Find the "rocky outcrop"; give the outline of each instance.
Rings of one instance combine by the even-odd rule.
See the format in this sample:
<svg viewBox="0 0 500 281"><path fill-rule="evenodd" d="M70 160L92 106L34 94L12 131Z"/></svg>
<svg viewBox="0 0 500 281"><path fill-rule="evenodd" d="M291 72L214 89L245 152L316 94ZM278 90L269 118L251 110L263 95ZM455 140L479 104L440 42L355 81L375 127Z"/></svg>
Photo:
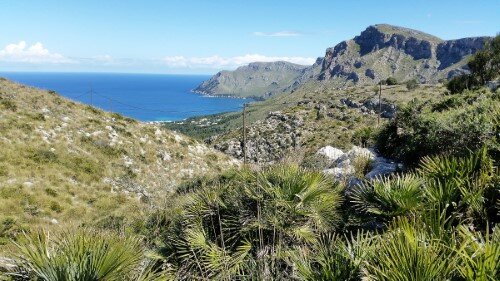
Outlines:
<svg viewBox="0 0 500 281"><path fill-rule="evenodd" d="M489 37L466 38L462 39L445 41L431 35L411 29L383 24L369 27L353 39L342 42L333 47L327 49L319 77L320 80L335 79L342 85L346 83L352 83L373 84L389 77L394 77L399 81L405 81L416 77L422 83L435 83L442 78L449 78L461 73L467 72L466 61L467 57L473 54L482 48Z"/></svg>
<svg viewBox="0 0 500 281"><path fill-rule="evenodd" d="M348 151L344 153L342 150L330 146L326 146L318 150L317 155L326 159L327 166L324 168L323 172L332 176L337 180L349 183L357 183L364 178L358 178L363 174L365 179L372 179L388 175L395 172L402 167L401 165L376 154L372 149L363 148L354 146ZM355 170L360 168L367 169L369 172ZM362 160L361 165L359 163L360 159Z"/></svg>
<svg viewBox="0 0 500 281"><path fill-rule="evenodd" d="M437 47L436 52L436 58L440 63L438 69L442 70L459 62L465 57L475 53L481 49L482 49L485 43L490 37L476 37L474 38L466 38L455 40L451 40L440 43Z"/></svg>
<svg viewBox="0 0 500 281"><path fill-rule="evenodd" d="M393 119L396 113L396 106L383 100L379 102L379 100L375 98L365 100L361 102L357 102L352 100L348 98L340 99L341 104L351 108L359 109L362 113L371 114L380 114L382 118L386 118Z"/></svg>
<svg viewBox="0 0 500 281"><path fill-rule="evenodd" d="M300 129L303 123L302 117L292 116L278 112L270 112L265 119L257 122L247 128L247 138L246 149L248 161L252 163L271 163L286 155L290 151L300 146L302 132ZM221 140L215 137L208 140L208 144L212 144L215 148L229 155L239 159L243 159L243 139L240 137Z"/></svg>
<svg viewBox="0 0 500 281"><path fill-rule="evenodd" d="M386 25L377 25L375 26L370 26L358 36L354 37L354 42L358 44L360 49L359 54L363 56L369 53L375 52L381 49L392 47L402 51L411 56L416 60L423 59L429 59L432 55L432 43L441 41L441 39L418 31L405 28Z"/></svg>

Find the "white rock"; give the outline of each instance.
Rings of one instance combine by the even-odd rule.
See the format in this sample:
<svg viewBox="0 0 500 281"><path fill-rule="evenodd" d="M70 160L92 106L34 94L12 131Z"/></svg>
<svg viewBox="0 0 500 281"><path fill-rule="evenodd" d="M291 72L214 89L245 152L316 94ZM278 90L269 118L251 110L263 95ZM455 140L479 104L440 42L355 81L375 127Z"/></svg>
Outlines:
<svg viewBox="0 0 500 281"><path fill-rule="evenodd" d="M341 150L337 148L331 146L327 146L322 148L317 151L317 155L319 155L323 156L327 158L329 162L333 163L339 159L340 157L344 155L344 152Z"/></svg>
<svg viewBox="0 0 500 281"><path fill-rule="evenodd" d="M398 164L383 157L376 157L375 161L373 162L373 166L372 170L365 175L365 178L370 179L377 178L375 177L380 177L393 173L397 170L398 166Z"/></svg>
<svg viewBox="0 0 500 281"><path fill-rule="evenodd" d="M376 157L375 153L369 149L356 146L354 146L346 153L345 157L346 157L352 161L359 157L367 157L370 159L374 160ZM338 159L342 161L344 159Z"/></svg>
<svg viewBox="0 0 500 281"><path fill-rule="evenodd" d="M27 181L23 183L23 186L28 187L32 187L34 185L33 182L32 182Z"/></svg>
<svg viewBox="0 0 500 281"><path fill-rule="evenodd" d="M353 167L349 165L350 166L342 167L337 167L329 169L323 170L323 173L330 175L332 175L337 179L346 179L354 174L354 172L355 172Z"/></svg>
<svg viewBox="0 0 500 281"><path fill-rule="evenodd" d="M71 119L69 117L65 116L61 118L64 122L69 122Z"/></svg>

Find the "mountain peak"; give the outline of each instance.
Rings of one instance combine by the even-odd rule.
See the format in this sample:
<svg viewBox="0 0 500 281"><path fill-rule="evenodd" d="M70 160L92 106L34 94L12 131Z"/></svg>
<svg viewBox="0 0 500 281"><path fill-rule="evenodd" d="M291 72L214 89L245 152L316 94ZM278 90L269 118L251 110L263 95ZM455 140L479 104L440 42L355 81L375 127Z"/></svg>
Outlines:
<svg viewBox="0 0 500 281"><path fill-rule="evenodd" d="M361 34L362 36L364 32L371 31L375 30L386 35L398 35L403 36L409 38L415 38L415 39L438 43L444 41L440 38L421 31L403 27L387 24L376 24L368 27Z"/></svg>

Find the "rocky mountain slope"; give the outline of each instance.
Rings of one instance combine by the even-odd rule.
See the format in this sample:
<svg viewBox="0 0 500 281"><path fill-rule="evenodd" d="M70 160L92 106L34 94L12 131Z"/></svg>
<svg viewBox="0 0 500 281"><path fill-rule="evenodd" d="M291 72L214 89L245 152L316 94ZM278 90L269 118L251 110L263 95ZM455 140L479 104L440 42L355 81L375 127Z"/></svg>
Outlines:
<svg viewBox="0 0 500 281"><path fill-rule="evenodd" d="M233 71L221 71L194 89L195 92L207 95L228 96L257 98L257 99L270 97L275 94L290 90L295 88L303 82L318 75L321 68L322 59L318 58L317 62L312 66L304 66L282 61L272 62L255 62L248 65L240 67Z"/></svg>
<svg viewBox="0 0 500 281"><path fill-rule="evenodd" d="M266 98L274 94L293 91L309 80L330 80L335 81L335 87L339 88L356 84L371 85L389 77L394 77L399 81L417 79L421 83L436 83L441 79L445 79L467 71L466 62L468 57L481 49L489 37L466 38L446 41L431 35L411 29L384 24L370 26L353 39L344 41L326 50L324 58L319 58L314 65L308 67L304 66L299 66L284 62L266 63L253 63L247 66L241 67L234 71L222 71L203 83L194 90L200 93L211 95L225 95L239 97L251 97Z"/></svg>
<svg viewBox="0 0 500 281"><path fill-rule="evenodd" d="M216 172L238 164L233 159L192 139L167 130L158 125L142 123L120 115L70 101L53 92L36 89L0 79L0 223L8 221L19 229L28 221L31 228L37 225L96 223L110 224L115 220L134 217L160 194L171 191L174 186L194 176ZM0 228L0 246L3 233Z"/></svg>
<svg viewBox="0 0 500 281"><path fill-rule="evenodd" d="M459 73L467 71L466 64L467 57L481 49L489 37L467 38L445 41L431 35L411 29L382 24L369 27L358 36L351 40L344 41L331 48L327 49L319 78L323 80L330 79L338 80L339 83L358 84L373 84L389 77L394 77L399 81L404 81L415 78L422 83L436 83L440 79L447 79Z"/></svg>
<svg viewBox="0 0 500 281"><path fill-rule="evenodd" d="M442 85L422 85L415 89L409 90L404 85L388 86L383 86L381 107L379 106L378 95L373 86L354 86L343 89L335 89L336 82L332 80L326 81L309 81L291 94L277 96L262 102L249 104L247 119L251 120L247 128L247 140L246 149L249 162L262 164L275 162L291 154L296 155L302 153L309 155L324 146L331 145L343 149L350 149L351 145L366 146L371 134L376 131L379 114L382 124L394 117L396 108L407 103L416 97L421 100L430 101L440 99L444 97L445 90ZM207 138L208 143L218 149L238 159L243 159L243 144L241 124L241 119L231 119L224 124L221 116L214 116L220 120L220 125L229 128L236 127L226 132ZM209 117L207 122L211 122Z"/></svg>

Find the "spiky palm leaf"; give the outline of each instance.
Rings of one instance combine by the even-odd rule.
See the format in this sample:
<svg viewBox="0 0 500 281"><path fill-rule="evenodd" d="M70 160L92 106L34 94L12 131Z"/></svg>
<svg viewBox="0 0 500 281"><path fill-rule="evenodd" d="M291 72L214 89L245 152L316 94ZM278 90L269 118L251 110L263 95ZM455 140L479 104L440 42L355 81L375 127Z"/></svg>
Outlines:
<svg viewBox="0 0 500 281"><path fill-rule="evenodd" d="M392 224L388 232L382 236L377 243L376 253L368 260L365 272L365 277L369 280L385 280L418 281L448 280L452 277L455 269L457 260L454 252L440 241L429 236L427 232L421 230L415 221L411 221L406 218L398 218Z"/></svg>
<svg viewBox="0 0 500 281"><path fill-rule="evenodd" d="M492 183L495 178L495 170L493 162L484 148L474 153L470 153L468 156L462 157L438 156L424 158L418 171L420 175L426 179L427 188L425 189L427 198L429 203L441 209L448 209L448 215L452 215L460 219L468 219L474 221L483 221L487 220L486 202L491 201L491 205L498 195L491 191L494 188ZM493 195L492 199L485 197Z"/></svg>
<svg viewBox="0 0 500 281"><path fill-rule="evenodd" d="M486 281L500 280L500 228L497 226L491 234L489 230L484 234L472 230L464 226L460 226L459 231L463 246L457 250L460 258L460 265L457 267L460 274L465 280Z"/></svg>
<svg viewBox="0 0 500 281"><path fill-rule="evenodd" d="M79 230L72 233L66 232L51 237L47 231L38 231L32 235L26 235L20 242L16 243L19 253L18 260L21 268L25 268L38 279L47 281L68 280L81 280L85 281L104 280L133 280L134 272L140 270L143 253L138 239L121 237L111 234L88 230Z"/></svg>
<svg viewBox="0 0 500 281"><path fill-rule="evenodd" d="M288 254L290 262L296 269L296 277L301 280L359 280L361 276L361 270L367 257L372 254L373 245L372 244L373 239L366 233L358 232L355 236L343 237L333 234L323 234L317 237L315 241L306 245L302 246L295 250L291 250Z"/></svg>
<svg viewBox="0 0 500 281"><path fill-rule="evenodd" d="M403 215L407 215L422 207L423 199L423 181L419 178L411 174L406 175L393 178L383 178L365 182L353 188L350 197L352 203L360 210L374 215L378 215L387 218Z"/></svg>

